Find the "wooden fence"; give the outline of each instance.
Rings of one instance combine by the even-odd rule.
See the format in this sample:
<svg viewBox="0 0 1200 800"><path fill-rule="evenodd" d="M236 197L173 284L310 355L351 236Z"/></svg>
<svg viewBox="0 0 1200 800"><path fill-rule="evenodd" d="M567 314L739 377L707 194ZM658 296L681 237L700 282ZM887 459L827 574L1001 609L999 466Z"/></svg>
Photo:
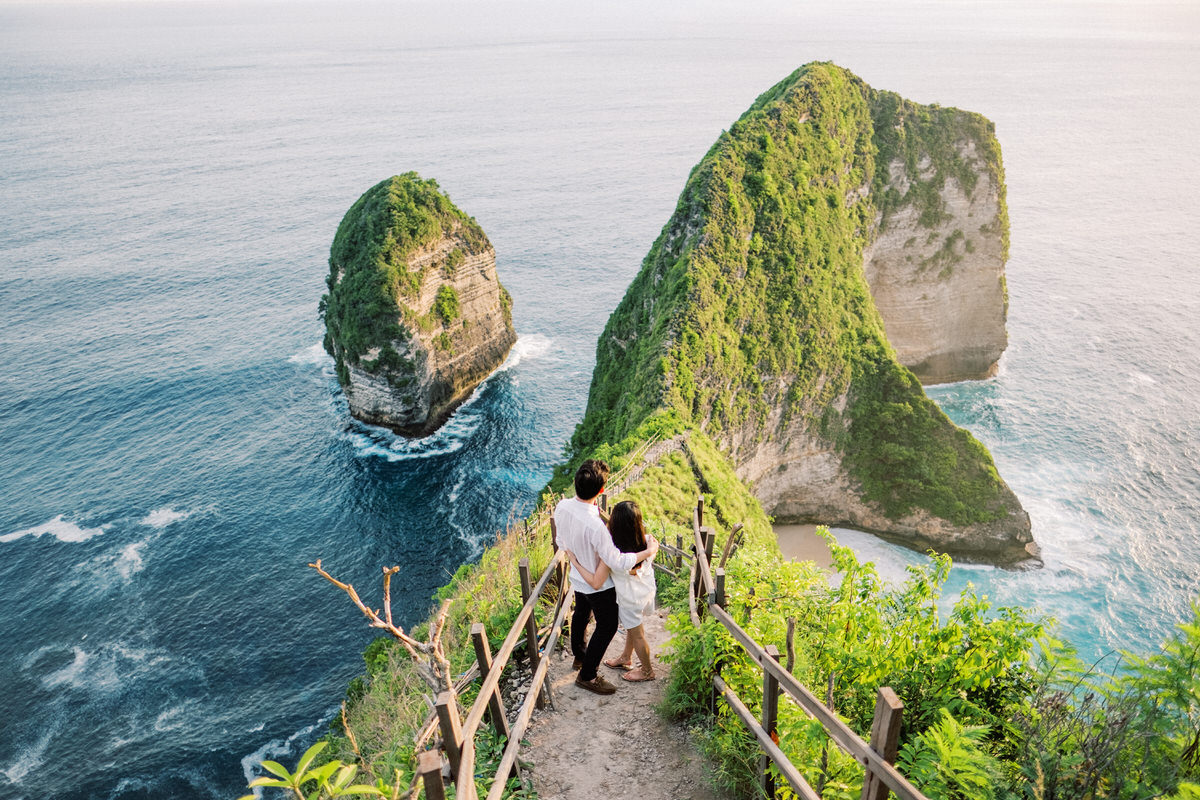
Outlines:
<svg viewBox="0 0 1200 800"><path fill-rule="evenodd" d="M547 677L549 662L542 654L555 652L573 596L567 577L568 563L555 544L552 557L536 585L532 587L528 557L518 562L523 605L501 646L493 656L483 624L474 622L470 632L477 660L472 671L481 681L477 698L463 720L459 711L458 694L468 681L457 683L455 691L441 691L436 700L436 728L441 732L441 747L421 752L418 762L418 776L430 800L445 798L443 755L460 800L477 800L475 736L485 716L507 743L487 795L488 800L499 800L510 775L520 776L517 751L534 710L552 702L550 685ZM524 633L525 654L533 674L530 689L510 726L498 688L501 675L517 648ZM631 455L623 469L609 477L609 492L621 491L656 439L647 442ZM559 497L552 497L524 523L526 533L549 524L554 543L552 510ZM543 594L554 594L550 625L542 636L535 615ZM682 545L677 542L674 573L679 570ZM434 729L432 722L417 740L424 742Z"/></svg>
<svg viewBox="0 0 1200 800"><path fill-rule="evenodd" d="M476 761L475 737L485 716L507 744L487 795L488 800L499 800L510 775L521 777L517 759L519 745L535 709L551 700L548 676L549 661L542 653L552 653L557 645L573 594L565 580L564 557L556 551L535 587L531 586L528 558L520 559L519 570L524 603L505 639L495 654L491 653L486 631L481 623L473 624L471 630L480 682L477 698L464 719L460 718L457 692L444 691L437 697L436 710L442 739L441 748L424 751L419 757L418 772L427 797L436 800L446 797L443 776L443 751L460 800L476 800L478 796L475 785ZM523 633L526 653L533 675L530 690L510 726L498 688L501 674L516 650ZM557 591L552 610L552 622L544 638L540 638L535 613L543 594L553 585Z"/></svg>
<svg viewBox="0 0 1200 800"><path fill-rule="evenodd" d="M460 715L457 692L443 691L436 700L436 726L441 732L441 746L420 753L417 772L428 799L441 800L445 797L445 761L459 800L477 800L475 737L485 717L507 743L491 781L486 800L499 800L511 775L520 778L518 749L534 710L553 700L548 679L549 655L555 651L574 595L567 582L567 561L557 549L536 584L532 587L528 558L520 560L519 571L523 605L500 648L492 655L483 624L475 623L471 630L480 685L477 697L464 720ZM699 499L692 516L693 549L686 551L678 540L674 546L664 544L656 567L679 575L685 560L689 563L689 612L696 626L707 613L729 632L763 672L762 718L758 718L718 674L713 679L714 698L722 698L758 740L763 750L760 760L761 786L767 797L776 797L775 774L780 775L797 795L807 800L821 800L819 796L779 747L776 723L780 698L787 697L824 728L831 741L865 768L861 800L885 800L890 792L902 800L928 800L894 768L903 706L891 688L879 688L870 742L864 741L779 663L779 652L774 646L762 647L725 610L725 564L739 545L739 525L730 531L716 568L712 564L715 535L704 523L703 498ZM502 673L524 636L524 652L533 674L530 690L510 725L498 688ZM552 597L549 625L544 632L539 629L536 614L544 593ZM549 515L538 514L537 525L553 524Z"/></svg>
<svg viewBox="0 0 1200 800"><path fill-rule="evenodd" d="M822 726L832 742L865 768L861 800L884 800L891 791L899 800L928 800L925 796L909 783L892 765L897 753L903 705L894 692L888 687L879 688L869 744L863 740L779 663L779 652L774 646L763 647L744 630L725 609L725 562L737 546L736 529L730 532L718 567L711 566L715 536L712 529L704 525L704 504L701 496L692 515L692 522L695 552L702 557L694 558L690 576L689 610L694 624L700 625L702 612L709 614L727 630L763 672L762 716L759 720L718 674L713 679L714 693L725 701L757 739L764 751L760 759L760 784L767 797L775 797L775 779L770 767L774 767L797 795L808 800L820 800L820 796L778 746L776 723L781 692Z"/></svg>

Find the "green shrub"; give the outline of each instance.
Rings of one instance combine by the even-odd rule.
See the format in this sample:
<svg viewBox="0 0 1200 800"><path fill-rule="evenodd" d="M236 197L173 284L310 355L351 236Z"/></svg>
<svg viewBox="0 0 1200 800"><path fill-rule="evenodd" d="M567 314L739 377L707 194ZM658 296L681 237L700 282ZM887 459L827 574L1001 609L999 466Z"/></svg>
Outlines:
<svg viewBox="0 0 1200 800"><path fill-rule="evenodd" d="M984 739L988 731L987 726L963 726L948 711L942 708L938 722L911 741L899 752L896 765L906 778L932 800L993 800L996 796L996 779L999 769L997 760L986 752Z"/></svg>
<svg viewBox="0 0 1200 800"><path fill-rule="evenodd" d="M453 286L444 283L438 290L434 303L434 311L444 326L449 326L460 314L460 307L458 295Z"/></svg>
<svg viewBox="0 0 1200 800"><path fill-rule="evenodd" d="M753 544L729 564L727 609L757 641L786 650L787 620L796 620L793 674L808 687L833 686L833 708L862 737L869 736L877 687L890 686L904 703L899 768L933 800L1016 798L1068 800L1143 800L1170 795L1189 797L1200 733L1200 604L1159 653L1144 658L1126 654L1124 666L1106 672L1080 662L1069 647L1045 635L1048 622L1031 621L1020 608L996 608L968 587L946 613L938 601L950 566L948 559L936 556L928 567L909 567L909 579L902 586L887 586L874 569L831 541L839 583L831 586L812 565L783 562L770 548ZM671 619L673 669L665 709L701 730L706 754L730 787L738 786L756 746L731 733L735 723L722 702L711 708L711 676L717 672L757 714L761 701L761 671L723 628L708 618L699 629L682 613ZM857 796L862 768L826 747L826 736L793 702L782 699L778 727L781 747L811 783L826 782L826 796Z"/></svg>

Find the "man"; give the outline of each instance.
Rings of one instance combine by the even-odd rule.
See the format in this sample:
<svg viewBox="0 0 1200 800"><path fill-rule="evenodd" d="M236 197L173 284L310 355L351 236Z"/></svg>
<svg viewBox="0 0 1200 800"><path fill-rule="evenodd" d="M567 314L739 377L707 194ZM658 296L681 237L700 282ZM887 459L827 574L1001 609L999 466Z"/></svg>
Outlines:
<svg viewBox="0 0 1200 800"><path fill-rule="evenodd" d="M559 501L553 513L558 547L572 552L584 568L593 571L603 562L613 571L628 571L641 561L656 554L660 544L651 536L647 536L647 549L637 553L621 553L614 545L595 503L603 491L609 472L607 463L597 460L586 460L577 470L574 481L576 497ZM575 592L575 606L571 620L571 642L575 668L579 670L575 683L582 688L601 695L613 694L616 688L596 671L618 627L618 612L615 589L610 576L598 591L593 589L572 565L570 575L571 585ZM597 621L592 637L585 645L586 627L591 616Z"/></svg>

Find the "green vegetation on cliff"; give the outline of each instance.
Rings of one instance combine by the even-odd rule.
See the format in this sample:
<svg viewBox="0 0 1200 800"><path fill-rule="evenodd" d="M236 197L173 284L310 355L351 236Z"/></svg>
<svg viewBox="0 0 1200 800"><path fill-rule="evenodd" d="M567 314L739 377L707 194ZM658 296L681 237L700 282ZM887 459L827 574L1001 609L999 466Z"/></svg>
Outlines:
<svg viewBox="0 0 1200 800"><path fill-rule="evenodd" d="M348 384L347 362L371 372L402 367L402 359L391 343L408 339L412 332L401 323L403 303L411 302L422 284L426 269L439 268L451 275L467 254L478 254L491 246L480 226L452 203L433 180L422 180L414 171L386 179L368 190L352 205L339 226L331 248L328 293L321 299L320 312L327 326L324 348L335 358L339 381ZM450 232L461 241L442 262L413 269L408 260L421 249L431 245ZM457 296L445 297L439 292L437 308L438 322L448 324L458 312ZM370 360L363 357L375 348L379 348L378 356Z"/></svg>
<svg viewBox="0 0 1200 800"><path fill-rule="evenodd" d="M862 272L863 253L877 210L870 189L875 183L881 117L911 107L873 90L847 71L830 64L810 64L766 92L716 143L692 172L672 215L601 336L586 415L572 439L572 463L606 442L618 442L648 418L666 409L725 443L737 430L759 439L777 436L785 425L796 424L834 443L866 500L875 502L893 520L920 509L958 524L992 521L1006 514L1005 489L986 450L966 432L956 428L925 395L918 381L896 361ZM908 153L892 128L885 138L886 153ZM783 411L779 424L770 420L774 409ZM844 412L835 402L846 396Z"/></svg>
<svg viewBox="0 0 1200 800"><path fill-rule="evenodd" d="M828 690L838 715L865 739L870 733L878 686L892 687L904 705L897 764L903 774L932 800L1147 800L1152 797L1199 798L1200 779L1200 605L1158 653L1086 664L1066 645L1052 638L1053 623L1016 607L996 608L969 586L950 606L941 596L951 563L944 555L910 571L906 582L894 586L831 540L839 580L833 581L809 562L786 562L768 548L746 547L727 569L728 610L756 640L787 653L789 619L795 623L790 672L820 697ZM697 728L714 778L735 796L757 797L759 747L725 703L712 710L712 677L718 673L757 714L761 712L762 670L718 623L710 619L698 628L683 614L672 616L672 671L666 709ZM828 736L795 703L779 703L778 745L825 798L859 798L863 766L828 743Z"/></svg>
<svg viewBox="0 0 1200 800"><path fill-rule="evenodd" d="M434 312L440 319L443 325L447 326L460 316L460 307L458 295L452 286L444 283L439 289L434 302Z"/></svg>
<svg viewBox="0 0 1200 800"><path fill-rule="evenodd" d="M941 192L948 178L955 180L968 196L974 190L979 177L971 160L959 149L960 143L970 143L975 155L981 159L999 193L999 216L996 222L1001 236L1003 257L1007 260L1009 236L1004 175L999 144L995 136L993 123L981 115L953 108L913 103L892 92L876 91L872 97L872 119L878 166L872 183L872 196L881 213L881 226L886 227L891 214L903 205L916 204L921 225L930 229L943 221L946 216ZM908 186L904 194L890 181L889 167L899 161Z"/></svg>

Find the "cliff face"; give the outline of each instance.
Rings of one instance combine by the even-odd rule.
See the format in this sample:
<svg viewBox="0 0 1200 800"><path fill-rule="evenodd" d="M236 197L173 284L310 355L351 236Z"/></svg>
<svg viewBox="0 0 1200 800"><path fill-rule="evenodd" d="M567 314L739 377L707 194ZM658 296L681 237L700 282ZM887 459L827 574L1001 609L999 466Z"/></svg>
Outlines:
<svg viewBox="0 0 1200 800"><path fill-rule="evenodd" d="M881 142L874 193L878 201L874 235L864 255L864 272L897 359L926 384L992 377L1007 343L1004 265L1007 258L1008 228L1002 168L991 124L980 116L957 110L917 106L889 93L879 93L873 105L877 143L882 132L889 138Z"/></svg>
<svg viewBox="0 0 1200 800"><path fill-rule="evenodd" d="M454 207L433 181L422 181L414 172L383 181L363 195L345 215L331 248L329 292L321 302L327 328L325 347L336 360L338 375L355 418L412 436L424 436L436 429L504 359L516 338L511 321L511 300L496 277L494 250L476 222Z"/></svg>
<svg viewBox="0 0 1200 800"><path fill-rule="evenodd" d="M815 523L866 531L919 551L931 549L953 555L958 559L1004 565L1035 564L1038 551L1031 534L1029 517L1005 483L997 487L995 503L998 511L992 518L964 523L948 520L923 508L912 508L908 512L890 517L880 505L864 499L861 483L851 473L834 441L797 426L781 426L779 436L757 441L745 431L723 444L735 447L738 476L748 483L764 508L778 523ZM837 405L845 405L845 396L837 398Z"/></svg>
<svg viewBox="0 0 1200 800"><path fill-rule="evenodd" d="M985 195L983 183L952 145L963 130L989 126L983 118L950 109L917 106L869 88L848 72L827 63L806 66L767 92L720 138L690 176L673 214L601 337L587 412L572 441L577 456L628 435L645 420L665 412L705 431L725 452L767 510L779 520L851 525L921 549L931 546L961 556L1007 564L1030 557L1030 520L978 441L951 423L896 358L863 272L866 258L883 265L889 231L914 230L904 216L914 210L930 246L939 225L950 224L954 179L970 197ZM927 150L937 169L922 172L920 153ZM966 250L965 235L941 238ZM900 160L896 175L876 167ZM901 192L910 163L916 177ZM913 116L916 135L910 137L905 115Z"/></svg>

